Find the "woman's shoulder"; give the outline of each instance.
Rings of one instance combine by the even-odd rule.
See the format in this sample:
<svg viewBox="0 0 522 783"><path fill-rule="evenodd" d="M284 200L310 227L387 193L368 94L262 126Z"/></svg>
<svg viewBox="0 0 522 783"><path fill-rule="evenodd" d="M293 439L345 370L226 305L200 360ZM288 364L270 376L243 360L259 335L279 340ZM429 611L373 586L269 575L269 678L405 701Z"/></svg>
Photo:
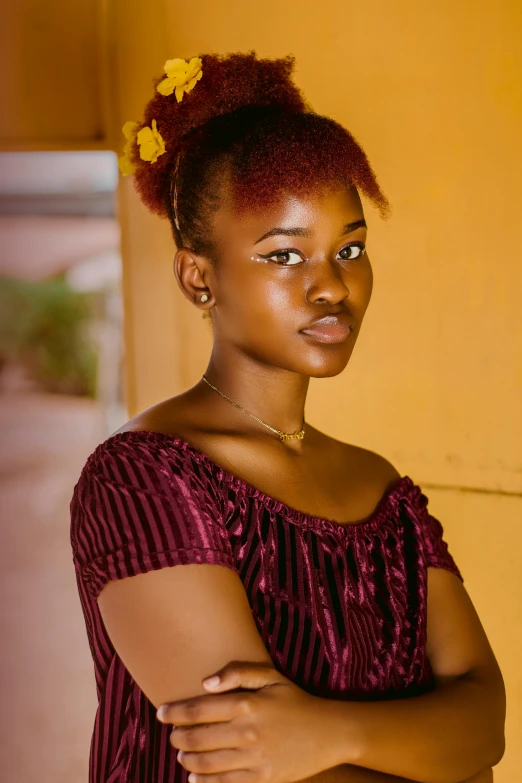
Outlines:
<svg viewBox="0 0 522 783"><path fill-rule="evenodd" d="M78 484L95 481L101 481L133 485L147 485L151 488L166 489L167 483L171 486L195 481L198 477L203 481L212 481L218 476L213 476L212 463L200 452L179 436L158 430L133 428L123 429L113 433L95 447L84 463L79 479Z"/></svg>
<svg viewBox="0 0 522 783"><path fill-rule="evenodd" d="M164 432L124 426L100 443L89 457L74 489L70 505L71 518L70 537L75 564L88 590L95 599L107 581L179 564L199 563L218 564L234 569L234 562L223 518L223 505L218 474L205 458L176 436Z"/></svg>
<svg viewBox="0 0 522 783"><path fill-rule="evenodd" d="M101 466L112 459L124 454L139 459L146 459L147 455L161 452L167 449L173 458L177 455L182 458L186 455L185 443L187 439L183 436L184 426L179 427L178 417L172 415L181 407L175 404L177 397L160 402L144 410L126 422L97 445L88 457L84 469L92 470Z"/></svg>
<svg viewBox="0 0 522 783"><path fill-rule="evenodd" d="M147 486L149 489L166 490L168 485L191 483L198 481L214 483L212 464L182 436L166 427L162 428L142 417L137 417L128 422L108 436L96 446L86 459L74 490L94 481L114 484Z"/></svg>
<svg viewBox="0 0 522 783"><path fill-rule="evenodd" d="M365 487L379 496L383 496L400 481L405 478L386 457L372 450L362 446L341 441L314 428L310 428L311 432L319 447L325 454L329 453L336 462L345 466L346 474L351 480L355 475L360 488Z"/></svg>

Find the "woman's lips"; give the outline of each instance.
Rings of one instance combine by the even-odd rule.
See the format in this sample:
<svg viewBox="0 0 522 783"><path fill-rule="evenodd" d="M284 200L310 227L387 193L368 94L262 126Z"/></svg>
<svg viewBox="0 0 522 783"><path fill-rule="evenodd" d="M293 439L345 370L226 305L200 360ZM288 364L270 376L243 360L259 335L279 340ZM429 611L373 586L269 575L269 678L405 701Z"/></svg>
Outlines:
<svg viewBox="0 0 522 783"><path fill-rule="evenodd" d="M334 344L344 342L352 333L352 326L346 326L340 323L317 323L317 324L309 328L301 330L302 333L319 342Z"/></svg>

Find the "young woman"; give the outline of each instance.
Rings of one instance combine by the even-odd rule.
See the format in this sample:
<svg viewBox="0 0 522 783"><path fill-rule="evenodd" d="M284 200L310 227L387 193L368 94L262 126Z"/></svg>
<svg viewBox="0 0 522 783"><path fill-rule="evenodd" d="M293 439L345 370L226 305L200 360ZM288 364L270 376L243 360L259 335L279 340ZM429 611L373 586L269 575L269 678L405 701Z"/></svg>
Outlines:
<svg viewBox="0 0 522 783"><path fill-rule="evenodd" d="M90 755L90 783L176 783L190 779L190 783L282 783L314 778L314 783L409 780L431 783L492 780L492 768L504 754L505 693L499 668L456 565L421 488L376 453L326 435L304 421L308 379L338 375L348 364L371 296L372 279L360 193L387 215L389 205L361 148L348 131L329 118L315 114L291 80L294 57L263 61L251 53L169 60L141 123L126 123L122 172L131 175L146 206L171 221L176 247L174 273L184 295L212 321L214 345L205 375L192 389L145 410L100 444L87 459L71 500L71 538L80 595L94 662L99 702ZM222 678L214 690L202 681L214 675Z"/></svg>

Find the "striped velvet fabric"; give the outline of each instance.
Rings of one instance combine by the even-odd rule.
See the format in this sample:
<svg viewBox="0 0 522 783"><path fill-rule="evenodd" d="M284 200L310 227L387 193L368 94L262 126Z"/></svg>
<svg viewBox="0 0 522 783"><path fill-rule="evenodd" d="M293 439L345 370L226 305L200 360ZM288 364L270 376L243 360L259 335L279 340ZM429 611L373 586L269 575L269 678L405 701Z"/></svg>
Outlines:
<svg viewBox="0 0 522 783"><path fill-rule="evenodd" d="M417 695L433 687L433 676L426 654L427 567L445 568L463 580L443 538L443 527L427 510L427 498L408 476L401 477L386 493L369 519L345 525L292 509L221 468L182 439L167 434L143 430L115 433L89 455L74 490L70 506L73 559L94 667L99 705L95 715L90 758L90 783L185 783L188 773L177 763L175 750L169 744L170 727L156 721L155 709L122 664L105 631L96 598L107 581L179 564L202 563L221 565L236 571L244 586L256 624L276 668L306 691L325 698L353 700L400 698Z"/></svg>

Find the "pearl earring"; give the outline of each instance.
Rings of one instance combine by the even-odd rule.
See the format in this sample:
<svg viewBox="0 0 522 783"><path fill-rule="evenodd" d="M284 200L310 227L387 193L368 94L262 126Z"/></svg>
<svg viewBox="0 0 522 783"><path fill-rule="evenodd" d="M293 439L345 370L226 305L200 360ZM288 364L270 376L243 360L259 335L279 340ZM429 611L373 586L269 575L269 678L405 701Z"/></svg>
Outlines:
<svg viewBox="0 0 522 783"><path fill-rule="evenodd" d="M200 300L202 303L206 302L209 298L210 297L206 294L202 294L204 295L201 295Z"/></svg>

